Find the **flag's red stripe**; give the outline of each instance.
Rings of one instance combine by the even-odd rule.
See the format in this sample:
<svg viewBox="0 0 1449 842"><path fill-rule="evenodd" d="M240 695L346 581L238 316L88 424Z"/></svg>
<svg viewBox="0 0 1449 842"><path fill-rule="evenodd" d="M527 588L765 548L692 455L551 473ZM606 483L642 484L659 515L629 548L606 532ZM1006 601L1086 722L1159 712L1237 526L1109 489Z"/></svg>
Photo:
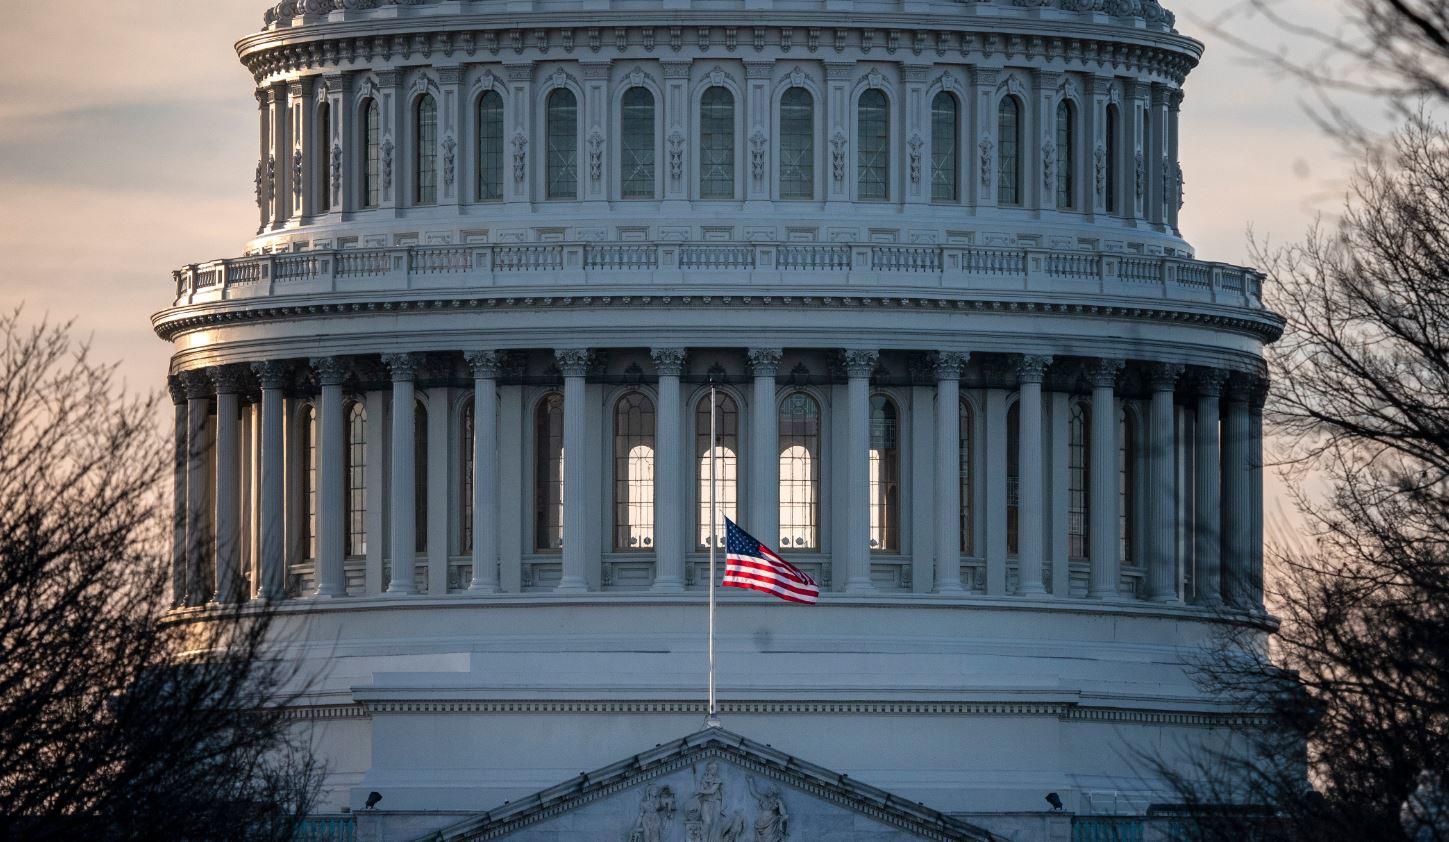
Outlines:
<svg viewBox="0 0 1449 842"><path fill-rule="evenodd" d="M733 580L763 583L799 594L818 594L818 588L812 586L802 587L788 581L770 575L744 571L738 571L726 570L725 580Z"/></svg>
<svg viewBox="0 0 1449 842"><path fill-rule="evenodd" d="M743 569L767 572L795 582L802 585L809 585L814 584L813 580L799 575L794 571L783 569L776 566L765 564L752 560L728 559L727 564L727 569Z"/></svg>
<svg viewBox="0 0 1449 842"><path fill-rule="evenodd" d="M730 562L725 569L727 574L735 573L765 576L774 578L797 587L816 587L816 583L807 579L803 581L799 580L785 572L774 568L764 566L748 564L738 564L734 562Z"/></svg>
<svg viewBox="0 0 1449 842"><path fill-rule="evenodd" d="M723 582L724 586L753 590L773 595L786 601L799 604L815 604L817 600L814 596L800 597L773 588L751 583L737 582L727 579Z"/></svg>
<svg viewBox="0 0 1449 842"><path fill-rule="evenodd" d="M757 569L766 569L771 570L805 584L814 584L813 580L797 568L782 561L774 563L752 556L745 556L733 554L727 556L727 563L731 565L738 565L751 567Z"/></svg>

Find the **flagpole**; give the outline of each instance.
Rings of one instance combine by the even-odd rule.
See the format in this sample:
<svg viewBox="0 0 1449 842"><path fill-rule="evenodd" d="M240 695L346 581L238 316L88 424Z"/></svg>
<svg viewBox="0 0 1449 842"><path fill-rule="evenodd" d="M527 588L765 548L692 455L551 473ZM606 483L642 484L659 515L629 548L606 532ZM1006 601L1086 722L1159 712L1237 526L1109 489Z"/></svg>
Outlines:
<svg viewBox="0 0 1449 842"><path fill-rule="evenodd" d="M710 453L709 476L710 481L709 500L710 514L709 580L708 589L709 612L708 656L709 662L708 691L708 713L706 727L713 728L721 727L717 709L715 678L716 665L715 660L715 562L718 539L718 515L716 491L716 472L717 450L716 439L717 409L715 387L711 381L710 390L710 434L709 443Z"/></svg>

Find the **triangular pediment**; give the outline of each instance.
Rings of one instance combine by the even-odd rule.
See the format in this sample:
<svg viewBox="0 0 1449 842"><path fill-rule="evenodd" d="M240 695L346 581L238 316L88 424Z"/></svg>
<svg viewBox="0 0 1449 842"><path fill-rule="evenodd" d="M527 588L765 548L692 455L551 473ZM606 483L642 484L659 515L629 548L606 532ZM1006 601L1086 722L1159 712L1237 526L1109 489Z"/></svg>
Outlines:
<svg viewBox="0 0 1449 842"><path fill-rule="evenodd" d="M514 840L654 842L846 842L853 839L888 840L995 840L987 831L719 728L711 728L570 780L529 797L512 802L427 837L448 842L501 839Z"/></svg>

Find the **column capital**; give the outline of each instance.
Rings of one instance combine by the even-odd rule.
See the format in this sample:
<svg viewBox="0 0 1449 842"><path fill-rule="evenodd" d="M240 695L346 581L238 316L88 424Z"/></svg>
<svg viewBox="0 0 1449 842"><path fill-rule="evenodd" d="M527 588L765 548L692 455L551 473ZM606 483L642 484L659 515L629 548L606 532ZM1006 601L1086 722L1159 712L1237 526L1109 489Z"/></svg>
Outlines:
<svg viewBox="0 0 1449 842"><path fill-rule="evenodd" d="M310 365L317 374L320 385L325 386L339 386L343 384L350 370L350 366L346 359L341 357L320 357L310 359Z"/></svg>
<svg viewBox="0 0 1449 842"><path fill-rule="evenodd" d="M658 376L679 376L683 371L687 355L687 349L679 348L650 348L650 356Z"/></svg>
<svg viewBox="0 0 1449 842"><path fill-rule="evenodd" d="M1195 371L1194 383L1198 395L1204 397L1220 397L1227 379L1227 372L1221 369L1209 368Z"/></svg>
<svg viewBox="0 0 1449 842"><path fill-rule="evenodd" d="M768 79L772 73L775 63L772 61L744 61L744 65L747 79Z"/></svg>
<svg viewBox="0 0 1449 842"><path fill-rule="evenodd" d="M185 404L187 399L185 388L181 376L178 374L168 375L167 382L167 389L174 404L179 405Z"/></svg>
<svg viewBox="0 0 1449 842"><path fill-rule="evenodd" d="M501 369L503 360L503 353L496 350L475 350L465 352L464 357L471 369L475 378L496 378Z"/></svg>
<svg viewBox="0 0 1449 842"><path fill-rule="evenodd" d="M783 350L779 348L751 348L746 351L748 364L753 374L758 377L765 376L775 376L778 372L779 366L783 356Z"/></svg>
<svg viewBox="0 0 1449 842"><path fill-rule="evenodd" d="M970 353L960 352L938 352L933 361L933 369L937 382L959 380L963 373L965 365L970 357Z"/></svg>
<svg viewBox="0 0 1449 842"><path fill-rule="evenodd" d="M1115 387L1118 376L1125 364L1123 360L1117 359L1103 358L1095 361L1089 366L1088 375L1089 380L1094 387Z"/></svg>
<svg viewBox="0 0 1449 842"><path fill-rule="evenodd" d="M251 370L258 379L263 389L279 389L285 387L291 368L284 362L272 360L251 363Z"/></svg>
<svg viewBox="0 0 1449 842"><path fill-rule="evenodd" d="M1264 407L1271 388L1271 379L1267 377L1255 377L1251 390L1250 400L1250 408L1256 411L1261 412Z"/></svg>
<svg viewBox="0 0 1449 842"><path fill-rule="evenodd" d="M1022 355L1017 362L1017 373L1020 383L1025 384L1032 383L1039 384L1044 381L1047 369L1053 364L1054 360L1052 356L1036 355Z"/></svg>
<svg viewBox="0 0 1449 842"><path fill-rule="evenodd" d="M578 377L583 376L587 373L592 357L591 351L587 349L556 349L555 358L562 374L567 377Z"/></svg>
<svg viewBox="0 0 1449 842"><path fill-rule="evenodd" d="M1174 390L1185 369L1183 365L1162 363L1154 363L1148 367L1148 380L1154 391L1159 392L1169 392Z"/></svg>
<svg viewBox="0 0 1449 842"><path fill-rule="evenodd" d="M226 394L236 394L242 390L246 372L244 367L233 365L223 365L208 368L207 372L215 386L215 393L219 395Z"/></svg>
<svg viewBox="0 0 1449 842"><path fill-rule="evenodd" d="M187 399L191 400L208 399L214 394L214 388L212 382L206 371L199 369L183 371L180 375L181 380Z"/></svg>
<svg viewBox="0 0 1449 842"><path fill-rule="evenodd" d="M1248 402L1252 396L1255 378L1254 376L1243 372L1230 372L1227 376L1224 391L1224 395L1229 402Z"/></svg>
<svg viewBox="0 0 1449 842"><path fill-rule="evenodd" d="M392 382L402 382L414 380L420 363L419 355L412 353L389 353L381 355L382 362L388 368Z"/></svg>
<svg viewBox="0 0 1449 842"><path fill-rule="evenodd" d="M864 349L844 349L842 353L842 364L849 378L869 378L874 371L879 358L879 351Z"/></svg>

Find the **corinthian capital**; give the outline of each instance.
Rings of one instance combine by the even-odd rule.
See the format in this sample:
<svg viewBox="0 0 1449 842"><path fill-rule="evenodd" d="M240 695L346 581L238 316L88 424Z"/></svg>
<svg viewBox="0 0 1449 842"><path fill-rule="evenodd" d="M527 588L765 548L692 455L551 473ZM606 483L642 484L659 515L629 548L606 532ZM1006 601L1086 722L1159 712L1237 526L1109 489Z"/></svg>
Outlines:
<svg viewBox="0 0 1449 842"><path fill-rule="evenodd" d="M497 377L502 366L503 354L495 350L477 350L464 353L464 357L475 377L484 379Z"/></svg>
<svg viewBox="0 0 1449 842"><path fill-rule="evenodd" d="M338 357L313 358L310 362L312 367L317 374L320 385L325 386L338 386L342 385L350 371L350 367L345 359Z"/></svg>
<svg viewBox="0 0 1449 842"><path fill-rule="evenodd" d="M389 371L392 381L397 382L411 381L415 379L420 360L417 354L409 353L391 353L382 355L382 361Z"/></svg>
<svg viewBox="0 0 1449 842"><path fill-rule="evenodd" d="M1124 366L1124 361L1119 359L1104 358L1096 361L1089 367L1088 378L1094 388L1115 387L1118 375Z"/></svg>
<svg viewBox="0 0 1449 842"><path fill-rule="evenodd" d="M1196 374L1194 382L1198 395L1208 397L1220 397L1228 375L1223 369L1201 369Z"/></svg>
<svg viewBox="0 0 1449 842"><path fill-rule="evenodd" d="M783 355L782 349L776 348L752 348L747 351L748 364L754 376L762 376L771 377L776 375Z"/></svg>
<svg viewBox="0 0 1449 842"><path fill-rule="evenodd" d="M557 349L554 354L561 373L567 377L574 377L583 376L587 373L592 357L590 349Z"/></svg>
<svg viewBox="0 0 1449 842"><path fill-rule="evenodd" d="M846 349L842 355L842 363L848 377L854 378L869 377L874 371L880 355L877 350L853 349Z"/></svg>
<svg viewBox="0 0 1449 842"><path fill-rule="evenodd" d="M1148 380L1154 391L1170 391L1174 390L1179 379L1185 370L1183 365L1158 363L1150 366L1148 372Z"/></svg>
<svg viewBox="0 0 1449 842"><path fill-rule="evenodd" d="M939 352L932 363L937 381L959 380L962 375L966 363L970 357L969 353L951 352Z"/></svg>
<svg viewBox="0 0 1449 842"><path fill-rule="evenodd" d="M1017 372L1020 384L1033 383L1039 384L1043 382L1047 370L1052 364L1054 360L1051 356L1033 355L1023 355L1017 362Z"/></svg>
<svg viewBox="0 0 1449 842"><path fill-rule="evenodd" d="M686 349L678 348L654 348L649 352L658 376L678 376L682 373L687 355Z"/></svg>
<svg viewBox="0 0 1449 842"><path fill-rule="evenodd" d="M251 368L263 389L279 389L285 387L291 368L284 362L272 360L251 363Z"/></svg>
<svg viewBox="0 0 1449 842"><path fill-rule="evenodd" d="M241 391L245 376L245 369L239 365L213 366L206 371L215 385L215 394L235 394Z"/></svg>
<svg viewBox="0 0 1449 842"><path fill-rule="evenodd" d="M187 398L191 400L207 399L213 395L213 383L204 370L195 369L184 371L179 375Z"/></svg>

